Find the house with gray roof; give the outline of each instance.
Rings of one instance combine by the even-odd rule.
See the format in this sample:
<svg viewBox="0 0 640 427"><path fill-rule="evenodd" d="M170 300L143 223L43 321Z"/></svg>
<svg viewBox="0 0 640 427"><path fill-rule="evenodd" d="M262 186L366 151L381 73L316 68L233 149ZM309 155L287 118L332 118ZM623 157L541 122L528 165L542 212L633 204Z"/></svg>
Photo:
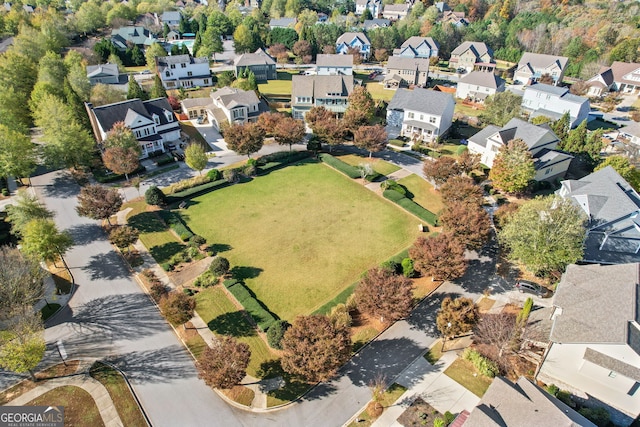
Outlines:
<svg viewBox="0 0 640 427"><path fill-rule="evenodd" d="M353 75L353 55L327 54L318 54L316 58L316 70L318 75Z"/></svg>
<svg viewBox="0 0 640 427"><path fill-rule="evenodd" d="M552 77L556 86L561 83L568 63L568 58L560 56L525 52L519 62L514 74L514 81L518 81L526 85L535 83L544 75L548 75Z"/></svg>
<svg viewBox="0 0 640 427"><path fill-rule="evenodd" d="M234 59L234 70L236 77L242 73L247 69L253 72L257 80L260 81L272 80L277 79L276 63L273 58L266 53L263 49L259 49L252 53L248 53L238 56Z"/></svg>
<svg viewBox="0 0 640 427"><path fill-rule="evenodd" d="M89 81L92 86L99 83L106 84L122 84L126 83L127 77L125 74L121 75L117 64L107 63L106 64L90 65L86 67L86 71Z"/></svg>
<svg viewBox="0 0 640 427"><path fill-rule="evenodd" d="M417 142L430 142L442 137L448 132L452 124L455 102L451 94L420 88L410 89L398 89L387 107L387 125L386 129L390 139L400 135L405 136Z"/></svg>
<svg viewBox="0 0 640 427"><path fill-rule="evenodd" d="M176 55L158 57L155 58L156 66L156 71L160 77L164 88L169 89L203 87L212 86L212 81L208 58L206 57L195 58L188 54Z"/></svg>
<svg viewBox="0 0 640 427"><path fill-rule="evenodd" d="M389 19L379 18L374 18L376 19L371 19L363 21L362 28L366 31L368 31L379 28L386 28L391 26L391 22Z"/></svg>
<svg viewBox="0 0 640 427"><path fill-rule="evenodd" d="M411 10L411 3L401 3L399 4L387 4L383 6L382 17L392 21L396 21L407 17Z"/></svg>
<svg viewBox="0 0 640 427"><path fill-rule="evenodd" d="M597 427L592 422L547 392L524 377L520 377L515 384L503 377L496 377L491 384L476 407L470 412L462 426L467 427L545 426L564 427Z"/></svg>
<svg viewBox="0 0 640 427"><path fill-rule="evenodd" d="M297 22L296 18L283 17L281 18L272 18L269 23L269 26L272 31L275 28L294 28Z"/></svg>
<svg viewBox="0 0 640 427"><path fill-rule="evenodd" d="M144 49L149 46L158 41L152 33L144 27L140 26L127 26L116 29L113 29L111 35L111 41L118 50L125 51L130 43L137 45L139 48Z"/></svg>
<svg viewBox="0 0 640 427"><path fill-rule="evenodd" d="M513 118L502 128L491 125L486 127L468 139L468 149L471 153L479 155L481 163L491 168L499 150L511 140L520 139L526 144L533 157L536 174L534 178L537 181L551 181L563 178L573 158L571 155L556 150L559 139L547 124L535 125L517 118Z"/></svg>
<svg viewBox="0 0 640 427"><path fill-rule="evenodd" d="M554 312L552 316L553 324L550 336L550 345L536 379L570 391L586 406L604 406L610 413L615 425L628 426L640 413L640 263L615 265L569 265L557 287L553 302Z"/></svg>
<svg viewBox="0 0 640 427"><path fill-rule="evenodd" d="M348 106L348 97L352 93L354 86L354 80L352 75L314 75L310 76L294 75L292 78L292 96L291 101L293 118L299 119L303 119L307 112L314 106L322 106L333 112L339 117L343 115Z"/></svg>
<svg viewBox="0 0 640 427"><path fill-rule="evenodd" d="M634 262L640 262L640 197L627 181L618 174L612 167L608 166L578 180L568 180L562 181L558 194L564 198L571 200L584 211L588 218L584 250L583 261L602 264L618 264Z"/></svg>
<svg viewBox="0 0 640 427"><path fill-rule="evenodd" d="M355 14L358 16L362 15L367 8L370 12L373 18L378 18L382 10L382 0L355 0Z"/></svg>
<svg viewBox="0 0 640 427"><path fill-rule="evenodd" d="M630 143L635 145L640 146L640 122L636 122L632 120L619 129L619 135L629 140Z"/></svg>
<svg viewBox="0 0 640 427"><path fill-rule="evenodd" d="M463 99L467 99L476 102L483 103L488 96L494 95L505 90L505 81L493 72L489 71L472 71L461 78L458 83L456 90L456 97Z"/></svg>
<svg viewBox="0 0 640 427"><path fill-rule="evenodd" d="M365 34L361 32L346 32L339 37L336 42L336 54L350 54L349 50L351 49L359 51L363 59L367 60L371 53L371 43Z"/></svg>
<svg viewBox="0 0 640 427"><path fill-rule="evenodd" d="M393 54L395 56L418 58L425 58L438 57L440 44L430 37L426 37L412 36L403 43L399 49L394 49Z"/></svg>
<svg viewBox="0 0 640 427"><path fill-rule="evenodd" d="M160 20L162 24L167 24L171 28L178 27L182 18L180 11L164 11L160 16Z"/></svg>
<svg viewBox="0 0 640 427"><path fill-rule="evenodd" d="M475 70L487 71L495 69L495 64L493 54L493 50L488 47L484 42L479 42L465 41L452 51L449 62L452 68L464 69L468 72Z"/></svg>
<svg viewBox="0 0 640 427"><path fill-rule="evenodd" d="M136 98L122 102L94 107L89 103L85 104L95 137L99 143L106 139L114 124L122 122L132 131L141 148L141 158L145 158L156 152L165 152L165 143L176 141L180 139L180 125L173 112L167 98L158 98L146 101L142 101Z"/></svg>
<svg viewBox="0 0 640 427"><path fill-rule="evenodd" d="M549 85L539 83L535 83L525 89L521 105L524 110L529 113L531 117L544 116L548 117L554 120L561 118L567 111L570 116L570 125L572 128L577 126L588 118L590 110L590 103L588 98L575 95L570 93L568 88Z"/></svg>
<svg viewBox="0 0 640 427"><path fill-rule="evenodd" d="M422 87L426 86L429 73L429 59L425 58L417 58L398 56L393 56L388 58L388 60L385 71L385 78L383 84L386 89L396 89L403 86L412 86L416 85Z"/></svg>

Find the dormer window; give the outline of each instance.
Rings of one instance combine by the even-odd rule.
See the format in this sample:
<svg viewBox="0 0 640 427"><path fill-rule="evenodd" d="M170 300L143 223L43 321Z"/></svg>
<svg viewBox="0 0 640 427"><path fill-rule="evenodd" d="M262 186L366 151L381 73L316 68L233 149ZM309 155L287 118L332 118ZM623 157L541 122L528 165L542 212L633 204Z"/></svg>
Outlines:
<svg viewBox="0 0 640 427"><path fill-rule="evenodd" d="M160 124L160 119L158 115L154 113L152 117L155 124L158 125Z"/></svg>

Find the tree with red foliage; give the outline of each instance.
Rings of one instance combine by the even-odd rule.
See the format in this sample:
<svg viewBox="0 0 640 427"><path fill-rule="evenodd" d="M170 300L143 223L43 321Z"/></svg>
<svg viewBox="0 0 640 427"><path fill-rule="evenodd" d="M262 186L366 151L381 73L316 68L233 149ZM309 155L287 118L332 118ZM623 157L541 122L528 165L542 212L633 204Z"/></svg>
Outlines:
<svg viewBox="0 0 640 427"><path fill-rule="evenodd" d="M464 257L464 245L459 241L450 233L443 233L433 237L419 237L409 250L409 256L414 262L414 269L424 275L431 276L436 280L448 280L458 278L462 276L466 270L467 263Z"/></svg>
<svg viewBox="0 0 640 427"><path fill-rule="evenodd" d="M460 171L460 168L456 160L451 157L444 156L437 159L426 159L424 163L423 170L426 178L432 180L437 187L443 184L452 176L459 175Z"/></svg>
<svg viewBox="0 0 640 427"><path fill-rule="evenodd" d="M291 117L282 117L276 124L273 130L273 135L276 142L281 145L289 145L291 151L293 144L298 143L304 139L306 133L304 121L295 119Z"/></svg>
<svg viewBox="0 0 640 427"><path fill-rule="evenodd" d="M412 285L412 281L403 276L399 275L387 268L376 267L369 270L361 279L355 291L355 297L358 309L362 312L370 315L379 318L382 323L392 323L407 316L411 310L413 300Z"/></svg>
<svg viewBox="0 0 640 427"><path fill-rule="evenodd" d="M257 121L258 125L262 128L266 135L273 135L273 131L280 120L284 118L284 114L277 112L267 112L259 115Z"/></svg>
<svg viewBox="0 0 640 427"><path fill-rule="evenodd" d="M78 197L78 206L76 206L76 210L79 215L98 220L106 220L110 223L109 218L117 213L122 205L123 201L122 197L117 189L111 188L96 184L83 187Z"/></svg>
<svg viewBox="0 0 640 427"><path fill-rule="evenodd" d="M475 249L481 247L488 239L490 235L491 225L490 219L488 213L480 206L464 202L456 201L448 205L440 216L439 220L445 231L450 232L469 249Z"/></svg>
<svg viewBox="0 0 640 427"><path fill-rule="evenodd" d="M354 144L358 147L369 151L369 157L371 157L372 153L382 151L386 146L388 141L387 134L384 127L378 124L371 126L362 126L356 129L354 133Z"/></svg>
<svg viewBox="0 0 640 427"><path fill-rule="evenodd" d="M124 147L114 146L105 149L102 156L105 167L115 173L120 175L124 174L127 181L129 180L129 174L135 171L139 166L139 152L133 148L129 147Z"/></svg>
<svg viewBox="0 0 640 427"><path fill-rule="evenodd" d="M264 143L265 132L261 128L258 123L249 122L242 124L233 124L224 128L223 136L229 148L239 154L251 157L251 154L258 152L262 147Z"/></svg>
<svg viewBox="0 0 640 427"><path fill-rule="evenodd" d="M196 364L199 378L203 379L207 385L217 388L229 389L238 384L246 375L246 369L249 363L251 354L249 345L241 342L230 336L220 336L215 340L212 347L207 347L198 358Z"/></svg>

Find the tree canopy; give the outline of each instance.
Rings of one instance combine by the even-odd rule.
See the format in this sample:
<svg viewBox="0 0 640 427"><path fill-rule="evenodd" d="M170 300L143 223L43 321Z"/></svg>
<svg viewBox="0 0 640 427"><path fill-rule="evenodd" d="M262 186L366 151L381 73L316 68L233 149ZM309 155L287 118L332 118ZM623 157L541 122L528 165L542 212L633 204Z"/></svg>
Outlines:
<svg viewBox="0 0 640 427"><path fill-rule="evenodd" d="M503 91L490 96L485 101L485 110L481 113L480 118L484 123L491 124L502 127L508 123L512 118L521 116L521 107L522 97L515 94L509 91Z"/></svg>
<svg viewBox="0 0 640 427"><path fill-rule="evenodd" d="M109 218L117 213L122 205L123 199L118 190L114 188L111 188L96 184L91 184L82 188L78 198L78 206L75 208L79 215L98 220L106 220L110 223Z"/></svg>
<svg viewBox="0 0 640 427"><path fill-rule="evenodd" d="M424 275L431 276L436 280L448 280L457 278L462 276L466 270L467 263L464 257L464 245L450 233L443 233L432 237L419 237L409 250L409 256L414 262L414 269Z"/></svg>
<svg viewBox="0 0 640 427"><path fill-rule="evenodd" d="M459 201L448 204L443 213L439 216L439 221L442 225L445 231L450 232L469 249L475 249L479 248L487 242L489 238L491 229L491 222L488 214L481 205L462 202Z"/></svg>
<svg viewBox="0 0 640 427"><path fill-rule="evenodd" d="M263 147L265 134L261 127L256 123L247 123L243 124L234 124L224 127L224 137L228 147L237 153L243 155L252 156L250 155L257 152Z"/></svg>
<svg viewBox="0 0 640 427"><path fill-rule="evenodd" d="M217 388L229 389L238 384L246 375L246 369L249 363L251 352L248 344L240 342L228 335L218 336L212 347L206 347L202 354L198 357L196 365L197 366L199 378L203 379L207 385Z"/></svg>
<svg viewBox="0 0 640 427"><path fill-rule="evenodd" d="M442 302L436 320L437 328L445 338L449 338L461 335L470 332L477 321L478 317L477 309L472 299L463 297L459 297L455 299L449 297L445 297Z"/></svg>
<svg viewBox="0 0 640 427"><path fill-rule="evenodd" d="M355 297L358 308L360 311L380 319L382 323L388 324L403 318L408 315L411 309L413 300L412 282L404 276L399 275L387 268L376 267L368 271L361 279L355 291Z"/></svg>
<svg viewBox="0 0 640 427"><path fill-rule="evenodd" d="M203 169L206 167L208 159L204 149L201 144L197 143L191 143L186 147L185 152L185 161L188 166L192 169L197 171L201 174Z"/></svg>
<svg viewBox="0 0 640 427"><path fill-rule="evenodd" d="M67 231L60 232L54 222L48 219L35 219L27 223L22 233L22 249L26 254L41 258L47 261L55 262L58 258L63 256L73 245L73 239Z"/></svg>
<svg viewBox="0 0 640 427"><path fill-rule="evenodd" d="M501 147L494 160L493 165L489 173L489 177L495 187L508 193L517 193L526 189L530 182L535 176L535 171L533 159L528 147L522 140L516 139L509 142Z"/></svg>
<svg viewBox="0 0 640 427"><path fill-rule="evenodd" d="M386 131L384 127L378 124L371 126L362 126L356 129L354 133L354 143L357 147L369 151L369 157L371 157L372 153L381 151L385 149L388 141Z"/></svg>

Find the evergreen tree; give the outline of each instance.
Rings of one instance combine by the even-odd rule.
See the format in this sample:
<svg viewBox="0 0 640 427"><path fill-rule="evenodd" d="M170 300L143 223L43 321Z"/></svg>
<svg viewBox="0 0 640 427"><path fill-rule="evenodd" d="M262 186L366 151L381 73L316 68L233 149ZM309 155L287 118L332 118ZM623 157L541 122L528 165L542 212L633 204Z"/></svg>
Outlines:
<svg viewBox="0 0 640 427"><path fill-rule="evenodd" d="M196 34L195 38L194 43L192 46L193 54L195 56L197 56L197 53L200 48L202 44L201 35L200 31L199 30Z"/></svg>
<svg viewBox="0 0 640 427"><path fill-rule="evenodd" d="M551 127L554 133L557 135L561 142L561 144L566 140L568 133L570 129L570 117L569 112L565 112L563 116L552 124Z"/></svg>
<svg viewBox="0 0 640 427"><path fill-rule="evenodd" d="M154 82L150 95L152 99L166 97L167 95L166 91L158 74L157 76L157 73L154 77Z"/></svg>
<svg viewBox="0 0 640 427"><path fill-rule="evenodd" d="M133 75L129 75L128 90L127 95L127 99L133 99L137 98L142 100L145 99L144 92L141 87L134 78Z"/></svg>

